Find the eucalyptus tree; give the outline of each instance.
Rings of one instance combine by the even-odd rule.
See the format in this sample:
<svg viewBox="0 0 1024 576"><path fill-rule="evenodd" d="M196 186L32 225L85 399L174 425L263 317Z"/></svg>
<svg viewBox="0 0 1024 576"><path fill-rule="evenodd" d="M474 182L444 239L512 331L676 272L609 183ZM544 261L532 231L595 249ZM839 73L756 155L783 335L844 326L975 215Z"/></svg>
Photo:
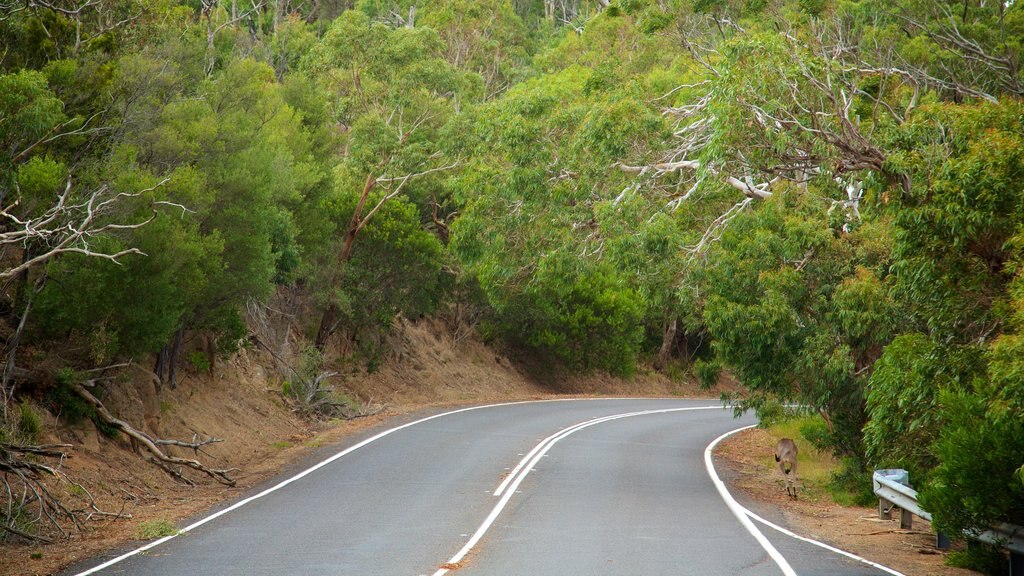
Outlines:
<svg viewBox="0 0 1024 576"><path fill-rule="evenodd" d="M886 348L883 358L887 365L902 366L905 376L880 374L872 379L871 416L879 420L868 427L869 432L883 432L897 425L888 422L892 402L899 399L912 375L926 371L938 373L935 379L912 388L926 400L911 406L903 421L926 432L920 440L935 456L922 496L944 529L979 529L994 521L1020 520L1024 497L1014 473L1024 462L1020 457L1024 427L1020 419L1021 392L1019 363L1015 358L1019 328L1020 227L1024 214L1020 183L1024 165L1020 100L1005 98L1002 102L938 103L922 106L898 141L891 162L915 176L911 193L891 198L886 206L894 213L893 292L910 313L908 327L920 334L902 346ZM912 429L868 436L882 463L897 461L914 453L897 445Z"/></svg>
<svg viewBox="0 0 1024 576"><path fill-rule="evenodd" d="M425 220L436 204L437 177L457 166L457 160L448 156L441 138L461 99L480 92L479 76L458 71L443 58L445 46L436 32L425 28L393 28L385 24L372 22L364 12L352 10L336 19L322 40L309 53L303 65L305 73L318 78L328 102L331 118L341 130L340 157L336 171L337 197L323 206L331 212L339 241L321 255L322 276L311 278L313 286L319 286L324 310L316 337L316 346L321 349L342 323L342 302L349 287L343 285L344 268L350 264L360 236L390 202L412 202ZM403 279L408 290L413 292L425 284L408 275ZM442 265L438 259L433 265L439 274ZM432 250L421 255L431 259Z"/></svg>
<svg viewBox="0 0 1024 576"><path fill-rule="evenodd" d="M107 143L106 158L90 172L118 191L153 188L149 200L180 205L178 211L162 211L151 224L152 230L122 231L109 245L114 248L136 247L149 256L116 265L72 259L54 264L49 275L54 282L40 293L40 328L46 336L75 335L87 341L93 363L158 351L156 372L172 382L186 331L208 334L210 363L223 351L232 350L244 333L240 312L248 298L266 296L273 288L275 278L284 278L298 265L297 228L291 214L321 187L327 173L313 157L314 142L299 113L285 102L285 90L267 65L244 59L232 59L207 78L201 31L192 25L196 14L177 8L170 9L161 32L150 37L146 49L119 57L104 93L122 121Z"/></svg>

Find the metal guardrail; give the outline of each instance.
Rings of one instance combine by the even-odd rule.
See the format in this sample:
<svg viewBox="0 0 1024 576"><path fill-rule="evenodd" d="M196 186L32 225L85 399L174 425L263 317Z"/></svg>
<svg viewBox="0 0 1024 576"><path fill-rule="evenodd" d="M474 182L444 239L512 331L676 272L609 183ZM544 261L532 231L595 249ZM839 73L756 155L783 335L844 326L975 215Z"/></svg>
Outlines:
<svg viewBox="0 0 1024 576"><path fill-rule="evenodd" d="M901 529L911 529L913 516L917 516L931 522L933 516L917 504L917 491L909 487L909 475L906 470L898 469L875 470L872 480L874 492L879 498L878 510L880 518L890 519L892 508L899 508L901 512L900 523ZM1010 576L1024 576L1024 527L1003 523L989 530L975 534L965 534L968 538L1007 548L1010 552ZM941 549L948 549L950 540L939 532L936 539L936 546Z"/></svg>
<svg viewBox="0 0 1024 576"><path fill-rule="evenodd" d="M912 529L912 516L915 515L929 521L933 520L931 514L921 509L917 502L917 491L909 487L909 475L907 471L899 469L888 469L884 470L876 470L872 476L874 492L879 498L879 518L891 519L891 509L895 506L901 510L901 517L900 524L902 529Z"/></svg>
<svg viewBox="0 0 1024 576"><path fill-rule="evenodd" d="M1021 562L1024 563L1024 527L1011 524L1003 523L989 530L976 535L969 535L971 538L988 543L1004 547L1010 550L1011 554L1015 554L1021 557ZM1020 567L1024 570L1024 564Z"/></svg>

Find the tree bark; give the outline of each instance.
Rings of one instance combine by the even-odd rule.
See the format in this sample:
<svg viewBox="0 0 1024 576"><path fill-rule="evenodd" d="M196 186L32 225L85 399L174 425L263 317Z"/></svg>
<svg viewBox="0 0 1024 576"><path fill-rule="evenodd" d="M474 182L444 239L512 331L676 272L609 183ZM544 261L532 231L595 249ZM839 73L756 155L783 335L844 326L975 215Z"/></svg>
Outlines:
<svg viewBox="0 0 1024 576"><path fill-rule="evenodd" d="M155 375L156 373L158 385L162 386L165 381L164 377L167 367L169 352L168 354L169 344L163 347L157 355L157 356L154 368Z"/></svg>
<svg viewBox="0 0 1024 576"><path fill-rule="evenodd" d="M168 358L168 380L169 386L172 390L176 388L176 368L180 354L180 351L184 333L184 328L180 328L175 334L171 343Z"/></svg>
<svg viewBox="0 0 1024 576"><path fill-rule="evenodd" d="M663 327L663 338L656 367L659 371L664 369L667 365L670 358L678 330L678 318L673 318Z"/></svg>
<svg viewBox="0 0 1024 576"><path fill-rule="evenodd" d="M359 231L366 225L366 220L362 216L369 194L375 186L377 181L371 173L367 178L359 200L349 223L342 249L338 258L338 267L343 267L350 260L355 240ZM319 351L323 351L329 338L335 330L340 310L335 302L331 302L322 315L315 342L315 346Z"/></svg>

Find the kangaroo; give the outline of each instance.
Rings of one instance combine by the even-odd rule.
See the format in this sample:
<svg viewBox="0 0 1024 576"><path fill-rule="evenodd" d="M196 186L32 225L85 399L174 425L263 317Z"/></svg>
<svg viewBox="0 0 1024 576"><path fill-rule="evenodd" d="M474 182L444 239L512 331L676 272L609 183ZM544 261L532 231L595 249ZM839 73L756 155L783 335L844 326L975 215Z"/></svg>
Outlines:
<svg viewBox="0 0 1024 576"><path fill-rule="evenodd" d="M779 466L780 471L783 473L786 484L787 495L794 499L797 499L797 457L798 451L797 446L793 440L788 438L783 438L778 442L775 452L775 459Z"/></svg>

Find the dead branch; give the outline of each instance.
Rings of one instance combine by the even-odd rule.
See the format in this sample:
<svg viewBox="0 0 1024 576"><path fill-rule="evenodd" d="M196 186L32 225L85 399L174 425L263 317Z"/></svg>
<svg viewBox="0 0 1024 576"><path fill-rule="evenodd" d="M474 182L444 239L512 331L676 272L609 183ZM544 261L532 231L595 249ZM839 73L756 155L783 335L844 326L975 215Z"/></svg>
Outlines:
<svg viewBox="0 0 1024 576"><path fill-rule="evenodd" d="M167 183L170 178L165 178L153 187L134 193L119 193L110 197L105 196L109 189L104 185L91 192L86 200L76 203L72 202L73 181L69 176L64 190L58 197L55 204L38 217L20 217L12 213L19 200L0 210L0 221L6 221L10 228L0 233L0 245L26 245L31 242L43 245L45 250L17 266L0 272L0 279L12 278L32 267L65 253L77 253L92 257L108 259L116 263L118 259L129 254L145 255L135 247L112 253L93 250L90 245L91 239L111 231L136 229L146 225L156 217L155 206L151 216L143 221L130 224L106 223L96 222L115 204L126 198L138 197Z"/></svg>
<svg viewBox="0 0 1024 576"><path fill-rule="evenodd" d="M235 486L235 480L231 478L229 474L237 469L217 469L211 468L196 460L167 455L159 446L163 444L167 444L188 447L198 452L200 447L215 440L201 442L181 443L154 439L147 434L135 428L126 422L113 416L100 401L81 384L75 384L74 389L85 401L92 405L100 419L124 433L137 443L146 449L147 454L143 455L145 459L162 469L173 477L189 485L196 484L183 474L183 468L189 468L204 473L219 482L228 486Z"/></svg>
<svg viewBox="0 0 1024 576"><path fill-rule="evenodd" d="M62 476L57 467L40 463L36 459L42 457L55 457L62 463L65 454L57 448L65 448L69 445L29 446L0 443L0 484L5 494L6 505L0 511L0 527L6 532L28 540L50 542L49 538L40 534L28 532L37 530L40 525L49 525L66 537L70 534L63 524L68 523L79 526L79 518L52 494L46 483L47 478L60 480Z"/></svg>
<svg viewBox="0 0 1024 576"><path fill-rule="evenodd" d="M133 516L124 512L124 504L119 512L108 512L99 508L92 495L85 487L69 478L60 468L66 456L65 450L71 448L71 444L41 445L25 445L0 443L0 490L4 498L0 498L0 530L26 540L49 543L53 540L39 531L43 530L56 531L66 538L71 536L71 528L80 529L83 522L99 518L125 519ZM57 465L44 464L39 459L57 459ZM72 507L71 500L82 502L78 507Z"/></svg>

